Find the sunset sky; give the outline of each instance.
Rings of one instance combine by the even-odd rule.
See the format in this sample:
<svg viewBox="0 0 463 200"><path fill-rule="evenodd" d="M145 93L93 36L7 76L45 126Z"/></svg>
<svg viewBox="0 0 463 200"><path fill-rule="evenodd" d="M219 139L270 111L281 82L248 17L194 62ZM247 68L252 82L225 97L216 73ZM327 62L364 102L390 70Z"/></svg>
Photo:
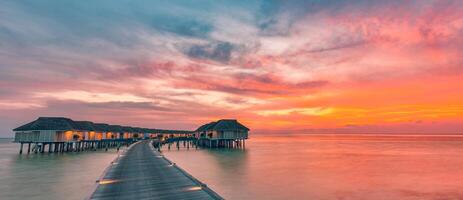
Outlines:
<svg viewBox="0 0 463 200"><path fill-rule="evenodd" d="M435 1L429 0L409 1L337 1L327 0L297 1L128 1L29 1L0 1L0 136L12 136L11 129L42 116L63 116L75 119L135 126L193 130L202 123L223 118L236 118L250 128L253 133L463 133L463 1Z"/></svg>

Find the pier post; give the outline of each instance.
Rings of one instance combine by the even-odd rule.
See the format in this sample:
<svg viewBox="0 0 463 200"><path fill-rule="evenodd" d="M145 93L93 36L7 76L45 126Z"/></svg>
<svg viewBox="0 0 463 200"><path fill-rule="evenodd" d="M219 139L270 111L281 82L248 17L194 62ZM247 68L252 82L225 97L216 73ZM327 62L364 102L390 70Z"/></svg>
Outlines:
<svg viewBox="0 0 463 200"><path fill-rule="evenodd" d="M19 154L22 154L23 148L23 143L21 141L20 146L20 150Z"/></svg>
<svg viewBox="0 0 463 200"><path fill-rule="evenodd" d="M29 141L28 146L28 152L27 153L29 154L31 149L30 149L31 147L31 143Z"/></svg>
<svg viewBox="0 0 463 200"><path fill-rule="evenodd" d="M52 143L47 144L49 145L48 152L49 153L53 152L52 151Z"/></svg>

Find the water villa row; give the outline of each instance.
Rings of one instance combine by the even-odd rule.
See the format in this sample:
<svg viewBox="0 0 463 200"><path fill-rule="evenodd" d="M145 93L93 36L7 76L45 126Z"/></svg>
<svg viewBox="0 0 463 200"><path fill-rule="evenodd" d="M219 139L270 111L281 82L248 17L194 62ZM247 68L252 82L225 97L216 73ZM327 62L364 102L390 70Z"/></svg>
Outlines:
<svg viewBox="0 0 463 200"><path fill-rule="evenodd" d="M62 117L39 117L38 119L14 129L15 135L14 142L20 143L20 154L22 153L24 144L28 144L27 153L34 152L45 152L48 146L48 152L57 152L80 151L91 149L94 150L102 148L106 149L113 147L119 148L122 145L128 145L138 140L145 139L156 139L158 147L167 143L170 149L170 144L177 142L177 147L181 140L192 142L197 146L208 147L244 147L245 139L247 139L249 129L234 119L223 119L203 125L194 131L180 130L170 130L114 125L103 123L96 123L88 121L75 121L71 119ZM31 150L31 143L33 145Z"/></svg>

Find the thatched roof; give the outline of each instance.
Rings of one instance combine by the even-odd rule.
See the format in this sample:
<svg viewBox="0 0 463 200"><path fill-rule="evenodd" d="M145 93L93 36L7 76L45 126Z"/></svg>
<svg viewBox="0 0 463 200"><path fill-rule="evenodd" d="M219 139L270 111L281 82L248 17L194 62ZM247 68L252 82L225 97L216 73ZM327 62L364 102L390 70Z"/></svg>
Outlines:
<svg viewBox="0 0 463 200"><path fill-rule="evenodd" d="M247 131L251 130L240 123L235 119L222 119L218 121L217 122L213 127L210 128L213 130L243 130Z"/></svg>
<svg viewBox="0 0 463 200"><path fill-rule="evenodd" d="M125 132L133 132L135 131L131 128L133 127L126 126L122 126L122 130Z"/></svg>
<svg viewBox="0 0 463 200"><path fill-rule="evenodd" d="M73 121L71 119L62 117L39 117L38 119L34 121L14 129L12 130L15 131L20 131L39 130L76 130L74 126L75 126Z"/></svg>
<svg viewBox="0 0 463 200"><path fill-rule="evenodd" d="M144 131L142 128L138 127L133 127L131 128L135 131L133 132L139 133L143 133Z"/></svg>
<svg viewBox="0 0 463 200"><path fill-rule="evenodd" d="M211 129L211 127L216 126L214 125L218 122L212 122L205 124L201 126L195 131L200 132L206 131Z"/></svg>
<svg viewBox="0 0 463 200"><path fill-rule="evenodd" d="M110 132L114 132L119 133L124 132L122 128L122 126L118 125L109 125L109 128Z"/></svg>
<svg viewBox="0 0 463 200"><path fill-rule="evenodd" d="M180 133L186 134L193 133L193 131L181 130L176 130L154 129L135 127L115 125L110 125L103 123L94 123L90 121L73 121L72 119L61 117L40 117L34 121L21 126L17 128L13 129L13 131L25 131L46 130L69 131L67 130L84 131L90 131L113 132L118 132L120 133L124 132L139 133L154 133L175 134ZM195 132L200 132L208 130L234 130L238 129L243 130L250 130L235 119L223 119L216 122L212 122L203 125L198 128Z"/></svg>
<svg viewBox="0 0 463 200"><path fill-rule="evenodd" d="M111 131L109 125L104 123L94 123L95 131L97 131L106 132Z"/></svg>
<svg viewBox="0 0 463 200"><path fill-rule="evenodd" d="M211 130L223 131L224 130L243 130L247 131L251 130L240 123L235 119L222 119L216 122L211 122L203 125L199 127L196 131L197 132L201 132Z"/></svg>
<svg viewBox="0 0 463 200"><path fill-rule="evenodd" d="M95 131L95 128L93 122L87 121L74 121L74 128L75 126L76 130L87 131Z"/></svg>

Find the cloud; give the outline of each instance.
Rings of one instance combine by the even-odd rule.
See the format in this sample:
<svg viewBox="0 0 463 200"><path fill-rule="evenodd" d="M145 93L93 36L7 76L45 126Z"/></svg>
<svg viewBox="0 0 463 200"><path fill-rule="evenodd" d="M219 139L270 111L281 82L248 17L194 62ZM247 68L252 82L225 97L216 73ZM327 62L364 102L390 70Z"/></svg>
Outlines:
<svg viewBox="0 0 463 200"><path fill-rule="evenodd" d="M256 111L257 114L265 116L278 115L304 115L317 116L321 116L329 114L333 112L333 109L331 108L313 107L315 108L292 108L288 109L272 110L264 110Z"/></svg>
<svg viewBox="0 0 463 200"><path fill-rule="evenodd" d="M177 1L103 1L90 4L79 1L64 2L48 1L4 1L0 3L0 109L3 113L0 118L8 128L41 115L63 115L98 121L128 122L137 124L157 121L159 126L193 128L195 124L222 118L237 117L250 124L251 128L277 130L292 127L302 130L343 128L346 124L366 125L358 130L366 130L370 127L383 127L421 120L420 126L426 126L432 121L457 125L461 116L459 108L463 99L460 94L463 58L463 5L461 1L339 1L292 0L288 1L232 1L222 2L203 0L199 2ZM436 130L451 130L435 125Z"/></svg>
<svg viewBox="0 0 463 200"><path fill-rule="evenodd" d="M186 54L191 57L193 58L204 59L208 59L221 62L227 62L230 60L232 52L233 51L235 47L230 43L226 42L219 42L215 44L201 45L193 45L187 50Z"/></svg>

